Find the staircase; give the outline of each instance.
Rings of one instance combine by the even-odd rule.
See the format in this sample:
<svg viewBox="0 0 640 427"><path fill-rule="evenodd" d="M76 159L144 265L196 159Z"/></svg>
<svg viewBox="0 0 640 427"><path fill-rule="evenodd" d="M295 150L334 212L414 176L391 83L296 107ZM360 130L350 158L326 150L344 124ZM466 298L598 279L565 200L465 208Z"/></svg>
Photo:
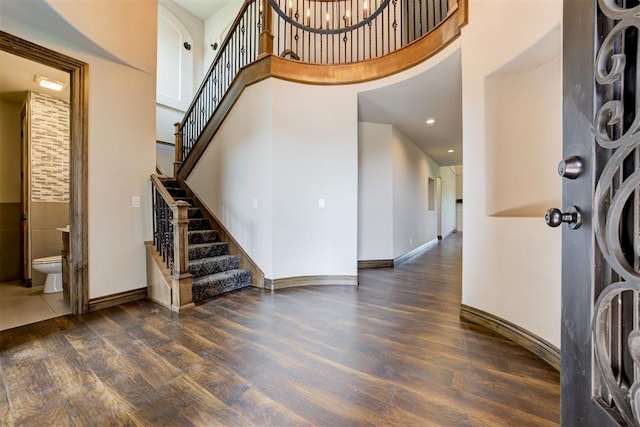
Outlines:
<svg viewBox="0 0 640 427"><path fill-rule="evenodd" d="M192 276L192 294L193 302L201 301L223 293L246 287L251 285L251 273L247 270L239 268L239 258L233 255L229 255L227 243L218 241L218 232L212 229L209 220L203 217L200 208L194 206L194 200L188 197L185 189L181 188L177 181L170 179L162 179L163 185L176 201L182 200L188 202L192 207L188 207L188 236L189 272Z"/></svg>

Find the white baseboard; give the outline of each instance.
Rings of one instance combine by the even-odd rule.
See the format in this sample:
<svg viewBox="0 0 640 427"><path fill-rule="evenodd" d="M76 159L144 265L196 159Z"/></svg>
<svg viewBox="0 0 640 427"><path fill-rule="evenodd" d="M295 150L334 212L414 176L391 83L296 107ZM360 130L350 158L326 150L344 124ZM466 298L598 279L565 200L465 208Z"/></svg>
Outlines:
<svg viewBox="0 0 640 427"><path fill-rule="evenodd" d="M442 235L442 238L445 239L453 234L457 232L456 228L454 228L450 230Z"/></svg>
<svg viewBox="0 0 640 427"><path fill-rule="evenodd" d="M402 263L415 256L420 254L425 251L434 246L438 244L438 239L436 238L416 248L409 252L394 259L394 267Z"/></svg>

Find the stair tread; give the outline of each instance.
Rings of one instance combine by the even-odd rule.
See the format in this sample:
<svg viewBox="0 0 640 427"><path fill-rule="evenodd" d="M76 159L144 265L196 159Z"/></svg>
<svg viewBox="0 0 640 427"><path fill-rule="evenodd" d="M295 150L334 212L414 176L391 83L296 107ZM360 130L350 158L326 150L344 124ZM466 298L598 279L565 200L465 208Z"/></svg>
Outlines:
<svg viewBox="0 0 640 427"><path fill-rule="evenodd" d="M228 243L224 242L208 242L203 243L189 244L188 246L189 256L189 260L194 260L217 256L228 255Z"/></svg>
<svg viewBox="0 0 640 427"><path fill-rule="evenodd" d="M214 243L218 240L218 234L217 230L207 229L209 230L188 230L188 242L190 246L195 244Z"/></svg>
<svg viewBox="0 0 640 427"><path fill-rule="evenodd" d="M248 270L240 269L232 270L201 277L193 280L192 293L194 302L197 302L239 289L251 286L251 274Z"/></svg>
<svg viewBox="0 0 640 427"><path fill-rule="evenodd" d="M204 234L213 233L217 235L217 230L209 229L191 229L193 230L188 230L188 234L191 235L200 234Z"/></svg>
<svg viewBox="0 0 640 427"><path fill-rule="evenodd" d="M223 242L210 242L208 243L201 243L189 244L189 249L194 248L203 248L211 246L219 246L226 245L229 243Z"/></svg>
<svg viewBox="0 0 640 427"><path fill-rule="evenodd" d="M202 217L202 213L200 209L201 208L191 206L191 207L186 208L188 209L188 218L191 219L200 218Z"/></svg>
<svg viewBox="0 0 640 427"><path fill-rule="evenodd" d="M199 217L200 218L189 217L188 220L189 221L188 226L189 230L207 230L212 228L208 219Z"/></svg>
<svg viewBox="0 0 640 427"><path fill-rule="evenodd" d="M197 259L193 260L189 260L189 265L193 264L202 263L209 261L216 261L222 259L227 259L240 258L238 257L239 256L226 254L227 255L222 255L216 256Z"/></svg>
<svg viewBox="0 0 640 427"><path fill-rule="evenodd" d="M239 268L239 258L234 255L222 255L216 256L189 260L188 265L189 273L195 278L232 270Z"/></svg>
<svg viewBox="0 0 640 427"><path fill-rule="evenodd" d="M243 269L237 268L239 269L235 269L217 273L207 275L196 278L194 278L192 282L194 286L201 286L205 283L211 280L224 278L229 277L235 277L246 274L250 275L251 274L249 270Z"/></svg>

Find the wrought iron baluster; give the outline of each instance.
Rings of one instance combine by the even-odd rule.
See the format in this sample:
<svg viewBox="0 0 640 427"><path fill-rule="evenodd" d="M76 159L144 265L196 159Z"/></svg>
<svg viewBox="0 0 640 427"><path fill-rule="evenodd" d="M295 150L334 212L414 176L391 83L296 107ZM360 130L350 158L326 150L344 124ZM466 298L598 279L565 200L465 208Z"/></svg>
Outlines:
<svg viewBox="0 0 640 427"><path fill-rule="evenodd" d="M596 57L596 80L600 106L594 122L597 144L595 148L608 159L599 176L594 197L593 227L598 247L611 272L603 288L594 290L596 299L592 328L595 347L595 365L599 374L595 380L600 397L610 402L629 425L640 425L640 382L637 377L640 364L640 331L638 315L638 294L640 290L640 240L638 227L640 212L638 201L640 189L640 135L640 116L637 69L640 6L626 2L621 3L598 1L601 17L598 27L601 44Z"/></svg>

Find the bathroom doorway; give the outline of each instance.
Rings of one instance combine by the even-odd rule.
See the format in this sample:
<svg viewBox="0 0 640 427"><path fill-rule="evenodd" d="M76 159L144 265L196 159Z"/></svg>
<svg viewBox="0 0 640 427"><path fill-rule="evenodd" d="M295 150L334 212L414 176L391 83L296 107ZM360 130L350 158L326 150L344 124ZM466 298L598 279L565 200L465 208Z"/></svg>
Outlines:
<svg viewBox="0 0 640 427"><path fill-rule="evenodd" d="M72 314L88 312L88 259L87 255L88 238L87 215L87 116L88 110L87 91L88 65L75 59L37 45L4 32L0 31L0 51L8 53L61 71L67 74L70 88L69 105L69 194L68 213L69 237L68 268L69 298ZM23 245L31 245L26 232L22 237ZM27 261L19 263L26 269ZM23 127L22 119L19 127Z"/></svg>

